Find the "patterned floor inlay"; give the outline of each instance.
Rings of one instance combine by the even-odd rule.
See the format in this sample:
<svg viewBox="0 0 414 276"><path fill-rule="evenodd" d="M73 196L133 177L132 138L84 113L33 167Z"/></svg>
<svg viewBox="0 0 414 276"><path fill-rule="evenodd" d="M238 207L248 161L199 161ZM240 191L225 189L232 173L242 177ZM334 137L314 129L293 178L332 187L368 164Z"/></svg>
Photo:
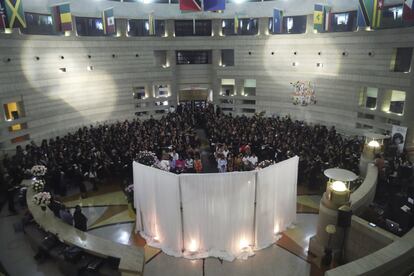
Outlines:
<svg viewBox="0 0 414 276"><path fill-rule="evenodd" d="M279 246L308 262L310 262L309 257L308 259L307 249L303 248L288 236L286 234L282 234L282 237L275 243Z"/></svg>
<svg viewBox="0 0 414 276"><path fill-rule="evenodd" d="M101 184L103 185L98 185L98 190L96 191L90 190L86 193L88 197L93 197L106 194L113 192L121 191L120 185L116 184ZM76 193L68 196L62 197L61 196L61 200L64 201L68 202L78 200L82 197L81 196L80 192L74 192ZM88 187L93 185L87 182L84 184Z"/></svg>
<svg viewBox="0 0 414 276"><path fill-rule="evenodd" d="M92 229L102 227L106 225L110 225L128 222L134 222L135 218L130 216L129 210L127 205L118 205L114 206L108 206L106 211L91 225L90 224L89 229Z"/></svg>
<svg viewBox="0 0 414 276"><path fill-rule="evenodd" d="M81 200L80 195L69 196L63 199L65 204L70 207L81 205L84 213L88 218L88 228L91 233L125 244L132 246L138 246L144 248L146 263L150 262L160 254L161 250L148 246L145 241L140 235L135 233L135 214L130 209L124 194L119 186L111 185L101 187L99 191L90 193L87 198ZM309 238L316 233L317 216L319 209L319 202L321 197L318 191L313 191L303 186L298 186L297 207L297 220L296 227L285 231L277 242L276 245L288 251L311 264L311 258L308 254ZM312 275L318 275L321 269L317 268Z"/></svg>
<svg viewBox="0 0 414 276"><path fill-rule="evenodd" d="M64 204L69 207L73 207L77 205L84 206L97 206L120 205L126 205L128 204L127 200L123 191L118 191L101 194L94 196L90 196L86 198L83 199L79 196L77 199L73 200L63 200Z"/></svg>

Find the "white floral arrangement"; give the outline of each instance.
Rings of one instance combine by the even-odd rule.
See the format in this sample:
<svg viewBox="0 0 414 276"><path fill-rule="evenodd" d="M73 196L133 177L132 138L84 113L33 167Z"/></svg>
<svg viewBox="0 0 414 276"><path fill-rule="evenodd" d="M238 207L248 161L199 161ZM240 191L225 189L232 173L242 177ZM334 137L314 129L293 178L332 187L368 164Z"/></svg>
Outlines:
<svg viewBox="0 0 414 276"><path fill-rule="evenodd" d="M51 196L49 192L42 192L35 194L33 197L33 203L40 206L46 206L50 204L51 200Z"/></svg>
<svg viewBox="0 0 414 276"><path fill-rule="evenodd" d="M31 174L36 177L43 176L46 174L47 170L47 168L45 166L41 165L36 165L31 168Z"/></svg>
<svg viewBox="0 0 414 276"><path fill-rule="evenodd" d="M35 192L39 193L43 191L45 186L45 181L42 179L34 179L32 183L32 187Z"/></svg>
<svg viewBox="0 0 414 276"><path fill-rule="evenodd" d="M257 168L257 170L265 168L274 164L275 164L275 162L271 160L265 160L261 162L257 165L256 170Z"/></svg>
<svg viewBox="0 0 414 276"><path fill-rule="evenodd" d="M158 159L155 153L154 152L146 151L139 151L137 155L135 160L139 163L149 166L153 166L158 163Z"/></svg>

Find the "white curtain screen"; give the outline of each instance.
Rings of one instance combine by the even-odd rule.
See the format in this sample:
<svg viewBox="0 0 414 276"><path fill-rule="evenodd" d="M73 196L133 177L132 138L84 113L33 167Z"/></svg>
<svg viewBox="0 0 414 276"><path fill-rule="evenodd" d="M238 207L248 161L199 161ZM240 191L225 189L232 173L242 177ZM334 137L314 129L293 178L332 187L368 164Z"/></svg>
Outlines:
<svg viewBox="0 0 414 276"><path fill-rule="evenodd" d="M167 254L178 257L182 255L182 232L180 207L179 178L177 175L170 173L134 162L133 166L135 203L137 211L137 229L146 240L149 245L160 248Z"/></svg>
<svg viewBox="0 0 414 276"><path fill-rule="evenodd" d="M261 249L267 247L276 241L276 234L285 230L288 226L296 221L296 207L297 185L297 175L299 158L296 156L272 166L268 167L257 172L256 221L255 228L256 226L255 249Z"/></svg>
<svg viewBox="0 0 414 276"><path fill-rule="evenodd" d="M185 253L186 257L192 258L197 258L210 256L219 257L229 261L244 254L249 245L253 245L254 239L253 231L254 229L254 207L255 185L255 172L236 172L232 173L194 175L181 175L180 180L183 210L184 240ZM191 254L191 251L197 252Z"/></svg>
<svg viewBox="0 0 414 276"><path fill-rule="evenodd" d="M137 213L137 229L146 240L149 245L160 248L166 253L173 256L181 256L184 248L184 257L191 258L202 258L210 256L218 257L231 261L235 258L245 258L253 254L252 248L257 250L267 247L276 241L275 234L283 231L296 220L296 197L298 164L299 158L295 157L258 171L208 174L187 174L177 175L139 164L134 161L134 196ZM183 208L180 212L180 202ZM256 212L254 207L256 199Z"/></svg>

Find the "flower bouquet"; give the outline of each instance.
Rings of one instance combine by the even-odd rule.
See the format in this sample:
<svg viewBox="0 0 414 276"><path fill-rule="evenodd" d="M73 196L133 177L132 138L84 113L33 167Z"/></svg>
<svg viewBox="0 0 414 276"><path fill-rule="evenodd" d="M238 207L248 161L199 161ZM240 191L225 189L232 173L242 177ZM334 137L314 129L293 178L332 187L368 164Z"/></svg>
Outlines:
<svg viewBox="0 0 414 276"><path fill-rule="evenodd" d="M154 152L146 151L140 151L137 155L135 161L144 165L151 166L155 165L158 161L158 159Z"/></svg>
<svg viewBox="0 0 414 276"><path fill-rule="evenodd" d="M31 168L31 174L36 177L41 177L45 175L47 170L47 168L45 166L41 165L36 165Z"/></svg>
<svg viewBox="0 0 414 276"><path fill-rule="evenodd" d="M32 186L33 190L37 193L39 193L43 191L45 186L45 181L42 179L35 179L34 181L33 179Z"/></svg>
<svg viewBox="0 0 414 276"><path fill-rule="evenodd" d="M265 168L274 164L275 164L275 162L271 160L265 160L261 162L257 165L256 170L257 168L257 170Z"/></svg>
<svg viewBox="0 0 414 276"><path fill-rule="evenodd" d="M33 197L33 203L37 205L42 207L42 210L46 210L46 206L50 204L51 200L51 196L49 192L42 192L35 194Z"/></svg>

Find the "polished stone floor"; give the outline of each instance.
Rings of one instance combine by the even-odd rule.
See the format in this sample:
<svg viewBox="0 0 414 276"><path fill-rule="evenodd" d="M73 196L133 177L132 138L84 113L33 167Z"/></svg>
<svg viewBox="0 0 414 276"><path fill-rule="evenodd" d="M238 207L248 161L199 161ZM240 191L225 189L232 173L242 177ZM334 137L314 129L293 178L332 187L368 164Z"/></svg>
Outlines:
<svg viewBox="0 0 414 276"><path fill-rule="evenodd" d="M298 186L297 213L298 211L296 227L285 231L277 243L268 248L256 252L254 256L245 261L237 260L233 262L221 262L215 258L210 258L203 260L190 260L168 256L154 248L147 246L145 242L134 230L135 216L128 206L125 196L117 185L100 187L98 192L89 192L87 199L81 199L79 194L75 192L66 197L61 199L68 207L81 206L83 212L88 218L88 231L95 235L128 245L144 247L145 259L144 276L171 275L212 275L216 276L285 275L310 275L311 267L307 253L309 239L316 231L316 227L320 196L309 192ZM43 264L37 264L33 258L35 253L27 242L23 233L14 233L13 224L18 222L24 210L20 210L20 215L14 216L8 216L7 206L1 211L0 224L0 261L10 275L62 275L51 261Z"/></svg>
<svg viewBox="0 0 414 276"><path fill-rule="evenodd" d="M10 215L7 209L7 205L1 209L0 215L0 261L10 276L24 276L28 275L33 276L58 276L62 275L55 264L51 262L46 262L42 264L38 264L33 257L36 253L29 244L25 236L22 232L16 234L13 226L20 221L21 217L20 215ZM24 213L22 209L17 208L20 214Z"/></svg>
<svg viewBox="0 0 414 276"><path fill-rule="evenodd" d="M255 256L251 257L246 260L236 260L232 262L221 262L215 258L208 258L204 260L190 260L172 257L162 253L158 254L145 265L144 270L144 275L149 276L167 275L174 276L184 275L205 276L253 276L257 275L264 276L289 276L310 275L310 263L301 256L296 255L297 247L302 255L307 255L306 251L309 243L309 239L316 231L317 215L313 214L298 214L296 227L288 230L284 233L288 240L284 245L288 250L277 244L273 245L268 248L255 252Z"/></svg>

